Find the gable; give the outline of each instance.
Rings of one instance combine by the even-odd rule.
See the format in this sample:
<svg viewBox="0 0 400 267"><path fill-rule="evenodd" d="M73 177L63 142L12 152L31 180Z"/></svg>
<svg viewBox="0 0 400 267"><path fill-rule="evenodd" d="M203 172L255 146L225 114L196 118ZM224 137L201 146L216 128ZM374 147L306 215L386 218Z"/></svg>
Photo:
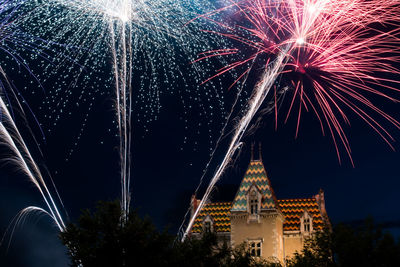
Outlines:
<svg viewBox="0 0 400 267"><path fill-rule="evenodd" d="M247 170L241 183L238 191L233 202L231 211L247 211L247 194L252 185L255 185L262 196L261 206L261 210L264 210L276 208L276 203L274 193L272 189L263 164L261 160L252 160L249 165Z"/></svg>

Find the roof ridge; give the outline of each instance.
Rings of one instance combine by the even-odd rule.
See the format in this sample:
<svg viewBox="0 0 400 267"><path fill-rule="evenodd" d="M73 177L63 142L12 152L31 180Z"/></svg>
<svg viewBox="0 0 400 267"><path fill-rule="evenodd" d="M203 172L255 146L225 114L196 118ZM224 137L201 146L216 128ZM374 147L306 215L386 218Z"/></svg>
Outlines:
<svg viewBox="0 0 400 267"><path fill-rule="evenodd" d="M233 202L231 201L225 201L221 202L211 202L204 205L209 205L224 204L230 204Z"/></svg>
<svg viewBox="0 0 400 267"><path fill-rule="evenodd" d="M291 198L277 199L279 201L284 201L299 200L316 200L316 199L315 197L311 197L309 198Z"/></svg>

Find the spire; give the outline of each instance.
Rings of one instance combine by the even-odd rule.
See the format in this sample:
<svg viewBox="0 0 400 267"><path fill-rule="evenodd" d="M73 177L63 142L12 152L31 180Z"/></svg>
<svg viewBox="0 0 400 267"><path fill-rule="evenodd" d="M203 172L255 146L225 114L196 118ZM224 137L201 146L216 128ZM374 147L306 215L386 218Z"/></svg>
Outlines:
<svg viewBox="0 0 400 267"><path fill-rule="evenodd" d="M197 209L198 205L200 204L200 200L196 198L196 196L194 193L191 198L190 206L191 208L191 213L190 217L192 218L194 214Z"/></svg>
<svg viewBox="0 0 400 267"><path fill-rule="evenodd" d="M255 143L253 141L251 144L251 150L250 161L262 161L262 149L261 142L258 142L258 158L255 158L254 155L254 147Z"/></svg>
<svg viewBox="0 0 400 267"><path fill-rule="evenodd" d="M319 206L321 212L324 216L326 213L325 202L324 193L323 189L321 188L319 191L319 192L315 197Z"/></svg>
<svg viewBox="0 0 400 267"><path fill-rule="evenodd" d="M231 211L237 212L247 211L247 195L250 188L255 185L262 195L261 206L261 210L269 210L277 208L276 202L276 198L274 192L272 188L263 164L260 160L252 160L249 165L247 170L239 187L239 189L234 199L233 204Z"/></svg>
<svg viewBox="0 0 400 267"><path fill-rule="evenodd" d="M254 154L256 153L254 153L255 147L255 142L252 142L251 145L251 161L262 161L262 144L263 143L259 142L258 147L258 158L255 158Z"/></svg>

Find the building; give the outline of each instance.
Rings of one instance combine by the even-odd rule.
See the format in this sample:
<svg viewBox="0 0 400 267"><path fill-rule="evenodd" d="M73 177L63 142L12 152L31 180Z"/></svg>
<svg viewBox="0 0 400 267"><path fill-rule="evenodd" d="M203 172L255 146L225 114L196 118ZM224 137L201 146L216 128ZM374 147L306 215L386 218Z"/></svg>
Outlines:
<svg viewBox="0 0 400 267"><path fill-rule="evenodd" d="M232 246L247 243L253 256L276 260L284 264L284 259L289 258L297 251L301 251L305 239L318 230L322 230L324 225L330 223L325 208L324 192L320 190L318 194L310 198L292 199L277 199L273 190L262 161L261 152L258 159L254 159L252 150L252 158L234 199L233 202L219 202L206 204L199 213L191 230L191 236L198 237L205 232L212 232L216 233L220 242L228 242ZM192 196L192 212L196 209L200 200Z"/></svg>

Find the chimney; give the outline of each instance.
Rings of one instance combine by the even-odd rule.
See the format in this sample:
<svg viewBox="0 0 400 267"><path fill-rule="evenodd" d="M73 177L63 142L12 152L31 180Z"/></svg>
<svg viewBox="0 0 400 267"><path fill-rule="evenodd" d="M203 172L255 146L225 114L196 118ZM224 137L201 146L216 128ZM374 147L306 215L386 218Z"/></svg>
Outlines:
<svg viewBox="0 0 400 267"><path fill-rule="evenodd" d="M317 202L322 216L326 224L330 225L329 219L327 213L325 203L324 191L321 189L320 189L318 194L315 197Z"/></svg>
<svg viewBox="0 0 400 267"><path fill-rule="evenodd" d="M254 159L254 141L251 145L251 161L255 160Z"/></svg>
<svg viewBox="0 0 400 267"><path fill-rule="evenodd" d="M321 211L324 214L326 214L325 201L324 195L324 191L321 189L320 188L317 200Z"/></svg>
<svg viewBox="0 0 400 267"><path fill-rule="evenodd" d="M258 149L258 157L256 160L254 154L255 147L254 149L255 146L255 143L253 142L251 145L251 161L257 160L262 161L262 147L261 142L259 142Z"/></svg>
<svg viewBox="0 0 400 267"><path fill-rule="evenodd" d="M191 206L191 213L190 218L192 218L194 214L200 203L200 200L195 197L197 196L193 195L192 194L190 206Z"/></svg>

